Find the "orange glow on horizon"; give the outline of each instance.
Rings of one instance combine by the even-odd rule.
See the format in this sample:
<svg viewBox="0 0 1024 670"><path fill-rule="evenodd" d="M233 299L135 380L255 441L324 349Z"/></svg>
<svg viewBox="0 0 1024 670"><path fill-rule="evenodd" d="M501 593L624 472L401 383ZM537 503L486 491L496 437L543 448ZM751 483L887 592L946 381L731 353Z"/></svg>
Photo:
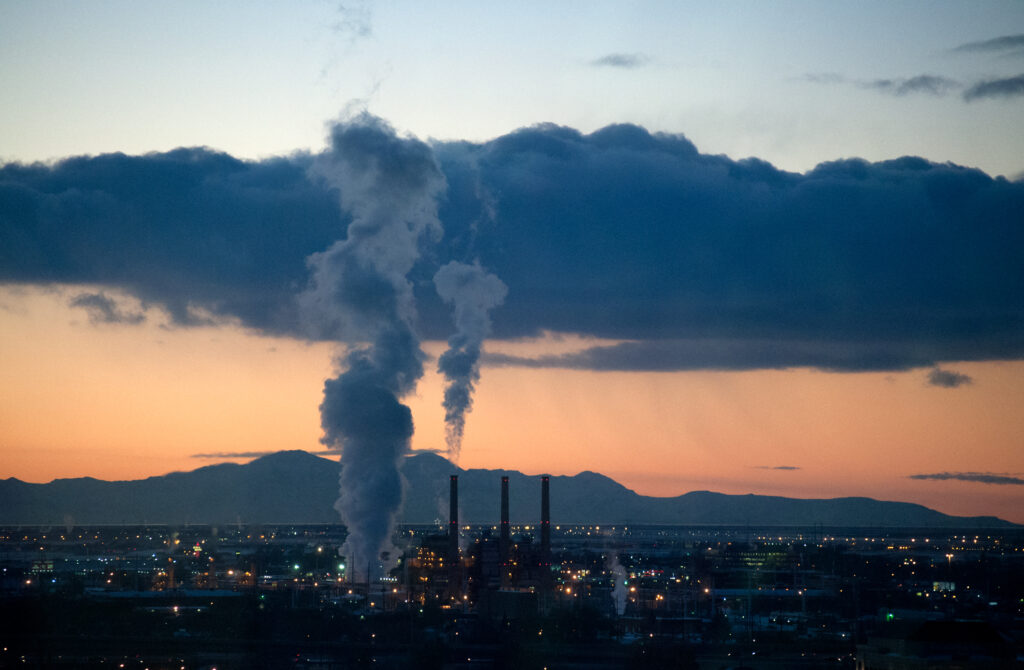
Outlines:
<svg viewBox="0 0 1024 670"><path fill-rule="evenodd" d="M911 474L945 472L1021 473L1024 467L1018 436L1024 434L1022 361L949 364L977 381L955 390L927 386L924 372L837 374L808 370L725 372L632 373L485 367L467 423L460 467L517 469L528 473L575 474L584 470L598 471L643 494L669 496L696 490L808 497L862 496L916 502L953 514L991 514L1024 523L1024 487L906 479ZM257 336L232 326L177 329L163 327L157 312L144 325L95 325L66 303L80 289L5 288L0 291L0 476L40 482L62 477L134 479L240 458L194 458L195 454L270 452L285 449L321 450L318 408L324 379L332 374L333 346ZM442 381L431 364L410 403L416 423L414 449L443 448ZM501 349L518 348L517 353L581 346L579 339L565 338L556 343L501 343ZM444 343L426 343L425 349L436 357Z"/></svg>

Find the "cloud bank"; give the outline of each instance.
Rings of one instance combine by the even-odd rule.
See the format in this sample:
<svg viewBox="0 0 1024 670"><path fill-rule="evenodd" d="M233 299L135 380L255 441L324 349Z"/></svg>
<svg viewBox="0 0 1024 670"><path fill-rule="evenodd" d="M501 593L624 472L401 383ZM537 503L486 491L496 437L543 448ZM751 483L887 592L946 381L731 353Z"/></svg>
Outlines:
<svg viewBox="0 0 1024 670"><path fill-rule="evenodd" d="M489 356L488 363L616 370L781 368L799 366L838 370L894 370L935 366L937 362L1022 358L1024 352L1024 224L1024 186L970 168L907 157L874 163L852 158L823 163L805 174L786 173L763 161L702 154L682 135L652 134L634 125L614 125L586 135L567 127L540 124L481 143L437 142L428 147L448 186L437 211L445 235L416 250L409 278L418 334L442 341L455 330L451 310L437 294L431 278L450 261L478 262L509 288L504 304L492 312L492 338L518 338L547 332L572 333L620 342L573 354L529 360ZM352 210L337 207L355 186L313 177L317 156L301 155L246 162L205 148L183 149L140 156L113 154L32 165L10 164L0 167L0 283L84 283L124 291L149 305L165 308L176 325L196 324L199 314L267 333L305 338L337 337L343 326L336 318L302 319L297 296L311 292L307 258L336 244L337 231L351 230ZM331 287L354 299L375 294L342 280ZM399 174L416 169L397 157L388 168Z"/></svg>

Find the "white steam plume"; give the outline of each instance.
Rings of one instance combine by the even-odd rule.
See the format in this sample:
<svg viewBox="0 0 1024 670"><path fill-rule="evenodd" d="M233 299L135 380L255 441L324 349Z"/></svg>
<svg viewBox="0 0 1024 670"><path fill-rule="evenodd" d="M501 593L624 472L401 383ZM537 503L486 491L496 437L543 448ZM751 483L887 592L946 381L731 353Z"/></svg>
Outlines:
<svg viewBox="0 0 1024 670"><path fill-rule="evenodd" d="M464 433L466 414L472 409L472 395L475 383L479 380L478 362L483 342L491 330L489 311L502 303L507 293L507 287L498 277L485 271L478 263L468 264L453 261L439 268L433 279L437 292L444 301L454 306L456 331L448 340L449 349L439 358L438 371L444 374L447 384L442 402L445 409L446 437L449 459L457 463Z"/></svg>
<svg viewBox="0 0 1024 670"><path fill-rule="evenodd" d="M608 570L615 576L615 583L611 595L614 602L617 616L622 616L626 609L628 594L626 583L627 579L627 574L620 562L617 553L611 553L608 563Z"/></svg>
<svg viewBox="0 0 1024 670"><path fill-rule="evenodd" d="M341 208L352 216L345 238L307 259L311 272L310 285L299 298L303 312L316 336L333 338L348 347L338 358L343 372L325 382L321 411L322 443L340 450L342 466L336 508L349 532L343 549L353 570L376 565L383 551L389 549L394 516L401 504L403 492L399 465L410 447L413 425L411 411L399 399L412 391L423 372L424 355L412 325L415 317L412 287L406 276L419 256L419 239L425 234L440 235L436 198L446 185L429 146L414 139L400 138L383 120L364 114L332 127L330 149L319 157L311 172L339 189Z"/></svg>

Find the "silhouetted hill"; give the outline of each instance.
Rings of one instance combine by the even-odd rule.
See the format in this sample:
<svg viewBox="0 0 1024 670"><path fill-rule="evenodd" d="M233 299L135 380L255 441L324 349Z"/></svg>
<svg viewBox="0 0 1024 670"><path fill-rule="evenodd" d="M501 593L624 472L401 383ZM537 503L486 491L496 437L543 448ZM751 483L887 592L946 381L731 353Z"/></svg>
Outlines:
<svg viewBox="0 0 1024 670"><path fill-rule="evenodd" d="M301 451L283 451L243 464L222 464L140 480L107 482L91 478L61 479L45 484L31 484L12 478L0 482L0 524L64 524L69 517L78 524L338 523L338 516L332 506L337 496L338 462ZM754 495L730 495L701 491L670 498L643 497L599 473L583 472L574 476L551 476L551 513L555 524L782 525L945 527L1008 527L1014 525L993 517L953 517L916 504L880 501L867 498L799 499ZM539 477L507 470L462 470L436 454L422 453L407 458L402 471L409 485L400 519L404 523L425 524L447 521L449 475L459 474L461 522L497 524L499 513L499 481L502 474L510 478L510 513L513 523L533 523L539 519L540 495Z"/></svg>

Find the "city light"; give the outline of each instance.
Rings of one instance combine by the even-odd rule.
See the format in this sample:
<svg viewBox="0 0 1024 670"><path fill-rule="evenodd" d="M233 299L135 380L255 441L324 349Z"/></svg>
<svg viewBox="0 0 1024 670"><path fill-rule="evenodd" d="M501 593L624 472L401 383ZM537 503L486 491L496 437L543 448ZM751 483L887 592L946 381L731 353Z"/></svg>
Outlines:
<svg viewBox="0 0 1024 670"><path fill-rule="evenodd" d="M567 624L526 627L531 640L557 646L580 631L574 613L585 611L603 619L608 644L631 644L638 639L711 646L761 658L763 639L785 648L786 640L802 640L806 647L830 649L852 668L857 649L878 625L899 621L904 627L910 612L1008 622L1024 615L1024 600L1013 590L1012 571L989 570L985 566L1024 560L1024 553L1006 536L937 537L926 545L892 533L808 542L805 538L776 531L759 536L749 530L645 528L610 530L599 540L587 538L588 527L562 525L553 538L550 559L540 560L539 543L515 538L503 563L495 535L472 527L454 562L449 559L447 536L432 529L399 529L405 550L387 566L378 564L370 580L345 583L336 580L347 564L336 560L337 573L308 572L316 559L344 545L343 531L332 527L281 527L269 532L265 542L250 532L200 527L176 530L183 553L165 531L137 532L111 528L83 537L43 538L43 531L6 531L3 576L22 598L60 599L65 591L80 583L75 607L93 602L132 612L141 630L161 629L198 647L216 621L251 606L256 616L282 622L304 611L301 629L314 646L358 619L367 635L384 630L386 616L410 614L409 624L401 624L401 638L429 629L446 644L470 645L479 639L476 624L497 611L502 618L528 612L539 624L553 619ZM959 562L954 585L951 563L955 556ZM144 662L151 667L171 667L157 664L149 654ZM383 634L376 636L380 649L388 648ZM141 656L131 662L132 667L145 667Z"/></svg>

